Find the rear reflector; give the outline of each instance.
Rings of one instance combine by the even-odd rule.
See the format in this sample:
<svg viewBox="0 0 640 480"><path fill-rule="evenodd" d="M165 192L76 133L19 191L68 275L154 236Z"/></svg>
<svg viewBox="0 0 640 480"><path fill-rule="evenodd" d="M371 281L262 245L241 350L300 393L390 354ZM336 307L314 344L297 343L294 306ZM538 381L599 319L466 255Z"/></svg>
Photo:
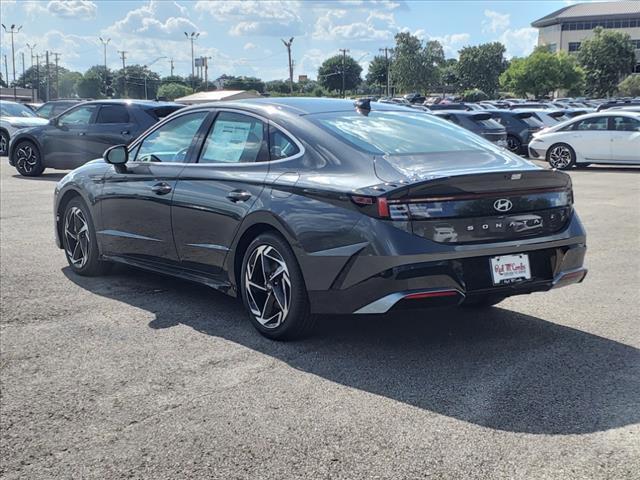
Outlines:
<svg viewBox="0 0 640 480"><path fill-rule="evenodd" d="M457 296L458 292L455 290L446 290L442 291L422 292L409 294L404 297L405 300L414 300L428 298Z"/></svg>

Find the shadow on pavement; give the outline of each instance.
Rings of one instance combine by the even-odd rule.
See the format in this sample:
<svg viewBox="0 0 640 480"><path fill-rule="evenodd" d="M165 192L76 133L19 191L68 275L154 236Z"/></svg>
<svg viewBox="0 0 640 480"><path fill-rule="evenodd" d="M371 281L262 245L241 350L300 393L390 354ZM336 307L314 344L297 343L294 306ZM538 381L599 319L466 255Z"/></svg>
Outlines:
<svg viewBox="0 0 640 480"><path fill-rule="evenodd" d="M94 293L149 311L156 316L148 325L154 329L164 329L183 324L203 334L229 340L283 361L292 367L340 384L382 396L420 408L493 429L536 434L581 434L607 430L637 423L640 419L640 350L611 340L513 311L494 307L483 311L435 310L373 317L347 316L321 317L318 330L311 339L287 343L270 341L262 337L253 329L238 301L202 286L118 266L112 275L101 278L78 277L67 266L62 270L69 280Z"/></svg>
<svg viewBox="0 0 640 480"><path fill-rule="evenodd" d="M53 181L57 182L63 178L68 172L64 171L66 172L60 173L59 172L53 173L43 173L42 175L35 177L26 177L19 174L13 174L12 177L19 180L30 181Z"/></svg>

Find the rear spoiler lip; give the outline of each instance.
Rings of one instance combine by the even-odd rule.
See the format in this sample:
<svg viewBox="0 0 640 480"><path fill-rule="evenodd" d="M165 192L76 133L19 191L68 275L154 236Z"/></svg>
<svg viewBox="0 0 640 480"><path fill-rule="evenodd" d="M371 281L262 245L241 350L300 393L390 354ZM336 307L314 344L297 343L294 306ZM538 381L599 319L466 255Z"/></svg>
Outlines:
<svg viewBox="0 0 640 480"><path fill-rule="evenodd" d="M443 196L437 196L420 198L398 199L389 199L388 204L405 203L412 203L431 202L444 201L469 200L494 197L498 195L507 196L514 196L541 193L564 192L570 187L551 187L549 188L528 189L490 192L474 194L466 194Z"/></svg>
<svg viewBox="0 0 640 480"><path fill-rule="evenodd" d="M458 175L446 175L420 180L411 181L410 179L403 181L385 182L356 190L352 194L376 197L387 197L390 203L394 200L400 198L406 199L411 190L423 187L434 186L462 180L472 179L481 180L486 176L500 175L509 176L509 181L519 181L530 176L542 176L562 180L562 186L558 182L540 189L545 191L562 190L573 188L570 175L562 171L539 168L534 169L506 171L496 171L476 173L469 173ZM492 195L501 194L508 194L519 191L530 191L535 189L522 186L522 188L515 188L511 190L497 188L486 192L469 192L469 194L487 193ZM437 197L441 199L444 197L464 195L466 193L455 194L431 195L423 194L418 197Z"/></svg>

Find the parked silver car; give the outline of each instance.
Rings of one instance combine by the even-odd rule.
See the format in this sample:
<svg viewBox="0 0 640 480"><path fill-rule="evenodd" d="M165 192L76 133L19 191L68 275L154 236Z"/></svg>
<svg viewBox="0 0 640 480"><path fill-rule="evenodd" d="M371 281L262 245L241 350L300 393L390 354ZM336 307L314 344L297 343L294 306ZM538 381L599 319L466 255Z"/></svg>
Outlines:
<svg viewBox="0 0 640 480"><path fill-rule="evenodd" d="M48 123L48 120L39 117L26 105L15 102L2 100L0 103L0 156L7 156L10 138L19 130L25 128L43 125Z"/></svg>

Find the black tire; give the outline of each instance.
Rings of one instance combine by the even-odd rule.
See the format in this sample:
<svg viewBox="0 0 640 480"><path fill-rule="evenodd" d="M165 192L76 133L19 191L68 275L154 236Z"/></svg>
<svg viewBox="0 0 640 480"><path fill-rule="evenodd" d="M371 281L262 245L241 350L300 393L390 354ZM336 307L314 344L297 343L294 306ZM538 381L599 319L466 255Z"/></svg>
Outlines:
<svg viewBox="0 0 640 480"><path fill-rule="evenodd" d="M504 300L506 297L499 296L493 295L480 295L465 299L461 306L468 308L488 308L497 304Z"/></svg>
<svg viewBox="0 0 640 480"><path fill-rule="evenodd" d="M28 140L22 140L13 149L13 163L16 169L22 176L31 177L40 176L45 169L42 163L41 154L37 146L32 142Z"/></svg>
<svg viewBox="0 0 640 480"><path fill-rule="evenodd" d="M108 271L110 264L100 260L100 255L94 227L90 213L88 208L81 198L75 197L69 201L65 208L62 220L62 241L66 257L70 267L75 273L84 276L97 276L102 275ZM78 216L79 214L86 225L86 231L82 227ZM81 253L84 259L79 261Z"/></svg>
<svg viewBox="0 0 640 480"><path fill-rule="evenodd" d="M289 244L279 234L268 232L260 235L254 239L245 251L240 276L240 286L242 299L253 325L262 335L275 340L290 340L306 336L314 329L315 318L310 312L307 290L298 262ZM284 270L277 274L282 267L284 261ZM287 294L287 277L289 285Z"/></svg>
<svg viewBox="0 0 640 480"><path fill-rule="evenodd" d="M575 152L571 146L565 143L555 143L547 150L546 157L547 161L551 167L561 170L566 170L572 168L576 163L576 157Z"/></svg>
<svg viewBox="0 0 640 480"><path fill-rule="evenodd" d="M512 152L512 153L519 154L522 152L522 143L518 137L514 135L508 135L507 138L507 146L508 150Z"/></svg>
<svg viewBox="0 0 640 480"><path fill-rule="evenodd" d="M8 134L8 133L3 130L0 130L0 156L7 156L8 154L8 150L10 138Z"/></svg>

